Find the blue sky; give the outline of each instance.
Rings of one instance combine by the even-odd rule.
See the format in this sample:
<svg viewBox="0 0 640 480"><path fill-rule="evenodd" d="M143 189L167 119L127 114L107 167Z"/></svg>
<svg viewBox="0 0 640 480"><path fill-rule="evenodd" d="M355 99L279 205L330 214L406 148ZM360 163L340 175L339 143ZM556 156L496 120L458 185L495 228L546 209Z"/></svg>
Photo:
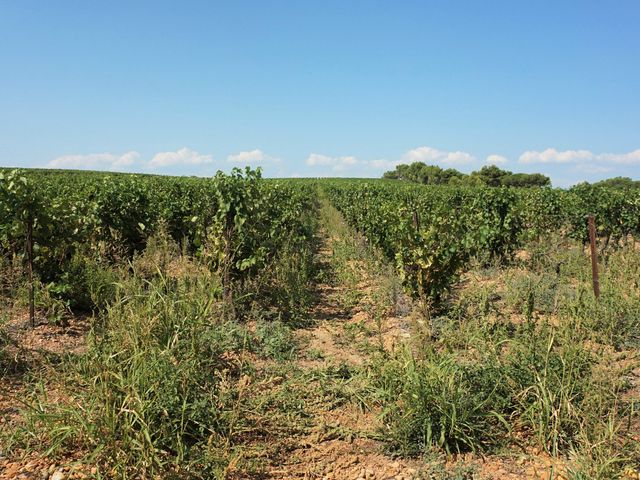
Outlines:
<svg viewBox="0 0 640 480"><path fill-rule="evenodd" d="M0 0L0 166L40 166L205 175L237 165L262 165L267 176L379 176L399 162L420 160L469 172L489 162L514 171L544 172L559 186L620 175L640 178L640 4L637 0L595 1L323 1L117 2Z"/></svg>

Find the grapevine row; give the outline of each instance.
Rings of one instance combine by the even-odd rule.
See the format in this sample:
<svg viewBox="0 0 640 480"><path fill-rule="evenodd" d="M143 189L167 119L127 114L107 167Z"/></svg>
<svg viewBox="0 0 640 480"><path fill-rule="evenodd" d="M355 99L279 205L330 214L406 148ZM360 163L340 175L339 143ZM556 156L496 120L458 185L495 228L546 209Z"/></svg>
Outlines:
<svg viewBox="0 0 640 480"><path fill-rule="evenodd" d="M586 185L580 185L568 190L553 189L479 188L424 186L381 181L334 180L324 182L325 190L334 206L340 210L348 222L384 253L396 266L410 292L428 302L438 302L472 257L485 261L509 258L528 241L544 238L553 233L574 239L587 240L586 215L595 214L603 246L613 246L640 236L640 192L631 190L622 190Z"/></svg>
<svg viewBox="0 0 640 480"><path fill-rule="evenodd" d="M38 280L45 284L64 286L74 274L74 261L80 256L117 264L144 250L149 238L163 230L190 254L205 258L213 268L224 271L226 281L247 277L263 268L279 251L285 243L306 242L311 237L310 223L304 219L313 209L314 198L311 186L262 179L260 172L248 168L243 171L237 168L229 175L221 173L212 178L109 174L93 172L57 172L6 170L0 173L0 258L5 265L15 262L30 263ZM29 259L29 246L33 247L33 258ZM70 291L70 302L76 301Z"/></svg>

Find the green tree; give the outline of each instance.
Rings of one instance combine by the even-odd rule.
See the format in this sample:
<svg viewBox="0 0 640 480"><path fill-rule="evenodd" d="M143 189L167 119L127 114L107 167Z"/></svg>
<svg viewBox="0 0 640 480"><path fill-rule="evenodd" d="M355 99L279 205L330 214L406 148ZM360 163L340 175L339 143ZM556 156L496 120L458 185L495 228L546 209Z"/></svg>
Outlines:
<svg viewBox="0 0 640 480"><path fill-rule="evenodd" d="M505 170L501 169L495 165L488 165L483 167L478 171L474 171L471 175L479 178L488 186L494 187L501 186L503 177L510 175L512 175L512 172Z"/></svg>
<svg viewBox="0 0 640 480"><path fill-rule="evenodd" d="M594 185L619 189L640 189L640 181L635 181L628 177L615 177L609 179L603 180L594 184Z"/></svg>
<svg viewBox="0 0 640 480"><path fill-rule="evenodd" d="M409 165L403 164L397 166L395 170L384 173L383 178L390 179L404 180L416 183L435 185L448 184L454 178L463 178L465 175L454 169L450 168L445 170L438 166L434 165L428 165L423 162L414 162Z"/></svg>
<svg viewBox="0 0 640 480"><path fill-rule="evenodd" d="M501 177L501 184L505 186L522 187L539 187L550 186L551 184L549 177L538 173L533 174L519 173L512 174Z"/></svg>

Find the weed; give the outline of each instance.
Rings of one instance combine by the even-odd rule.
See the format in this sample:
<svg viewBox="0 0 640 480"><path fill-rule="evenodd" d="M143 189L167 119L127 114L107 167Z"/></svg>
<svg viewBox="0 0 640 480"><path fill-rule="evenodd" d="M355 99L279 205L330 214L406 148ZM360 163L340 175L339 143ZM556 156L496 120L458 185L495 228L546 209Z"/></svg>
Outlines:
<svg viewBox="0 0 640 480"><path fill-rule="evenodd" d="M162 277L150 281L134 276L119 283L116 302L108 307L100 325L92 335L88 352L72 366L67 386L68 403L54 404L43 394L36 395L27 415L26 437L46 442L50 453L80 445L107 470L113 469L123 476L136 472L152 475L167 469L187 470L197 467L205 475L219 469L220 439L228 443L238 425L232 422L235 400L240 393L235 380L241 371L238 364L223 357L223 353L243 348L242 333L230 324L216 322L216 303L211 300L219 294L219 283L213 277L187 282L178 282L168 288L167 279Z"/></svg>
<svg viewBox="0 0 640 480"><path fill-rule="evenodd" d="M256 327L255 336L257 345L256 346L257 351L266 357L278 360L288 360L294 357L297 351L297 346L290 327L279 321L272 322L260 321Z"/></svg>
<svg viewBox="0 0 640 480"><path fill-rule="evenodd" d="M385 416L385 423L392 447L403 454L414 455L428 452L434 447L442 448L449 452L477 450L494 443L506 433L507 427L501 412L508 397L504 376L497 364L489 362L481 364L466 364L459 362L454 355L432 352L423 359L417 359L405 350L399 357L380 366L378 383L389 403Z"/></svg>

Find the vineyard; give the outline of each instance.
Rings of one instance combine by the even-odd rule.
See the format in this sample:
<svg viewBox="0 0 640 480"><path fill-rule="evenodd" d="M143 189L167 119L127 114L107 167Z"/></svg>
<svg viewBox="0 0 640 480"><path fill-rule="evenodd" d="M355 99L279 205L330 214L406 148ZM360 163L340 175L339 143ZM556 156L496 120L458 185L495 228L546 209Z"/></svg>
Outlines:
<svg viewBox="0 0 640 480"><path fill-rule="evenodd" d="M248 168L207 178L59 171L0 169L0 478L197 478L458 479L503 478L585 479L640 478L640 189L581 184L569 189L428 185L389 180L339 179L264 179L259 171ZM588 216L595 218L595 266L590 258ZM600 291L592 290L597 269Z"/></svg>

